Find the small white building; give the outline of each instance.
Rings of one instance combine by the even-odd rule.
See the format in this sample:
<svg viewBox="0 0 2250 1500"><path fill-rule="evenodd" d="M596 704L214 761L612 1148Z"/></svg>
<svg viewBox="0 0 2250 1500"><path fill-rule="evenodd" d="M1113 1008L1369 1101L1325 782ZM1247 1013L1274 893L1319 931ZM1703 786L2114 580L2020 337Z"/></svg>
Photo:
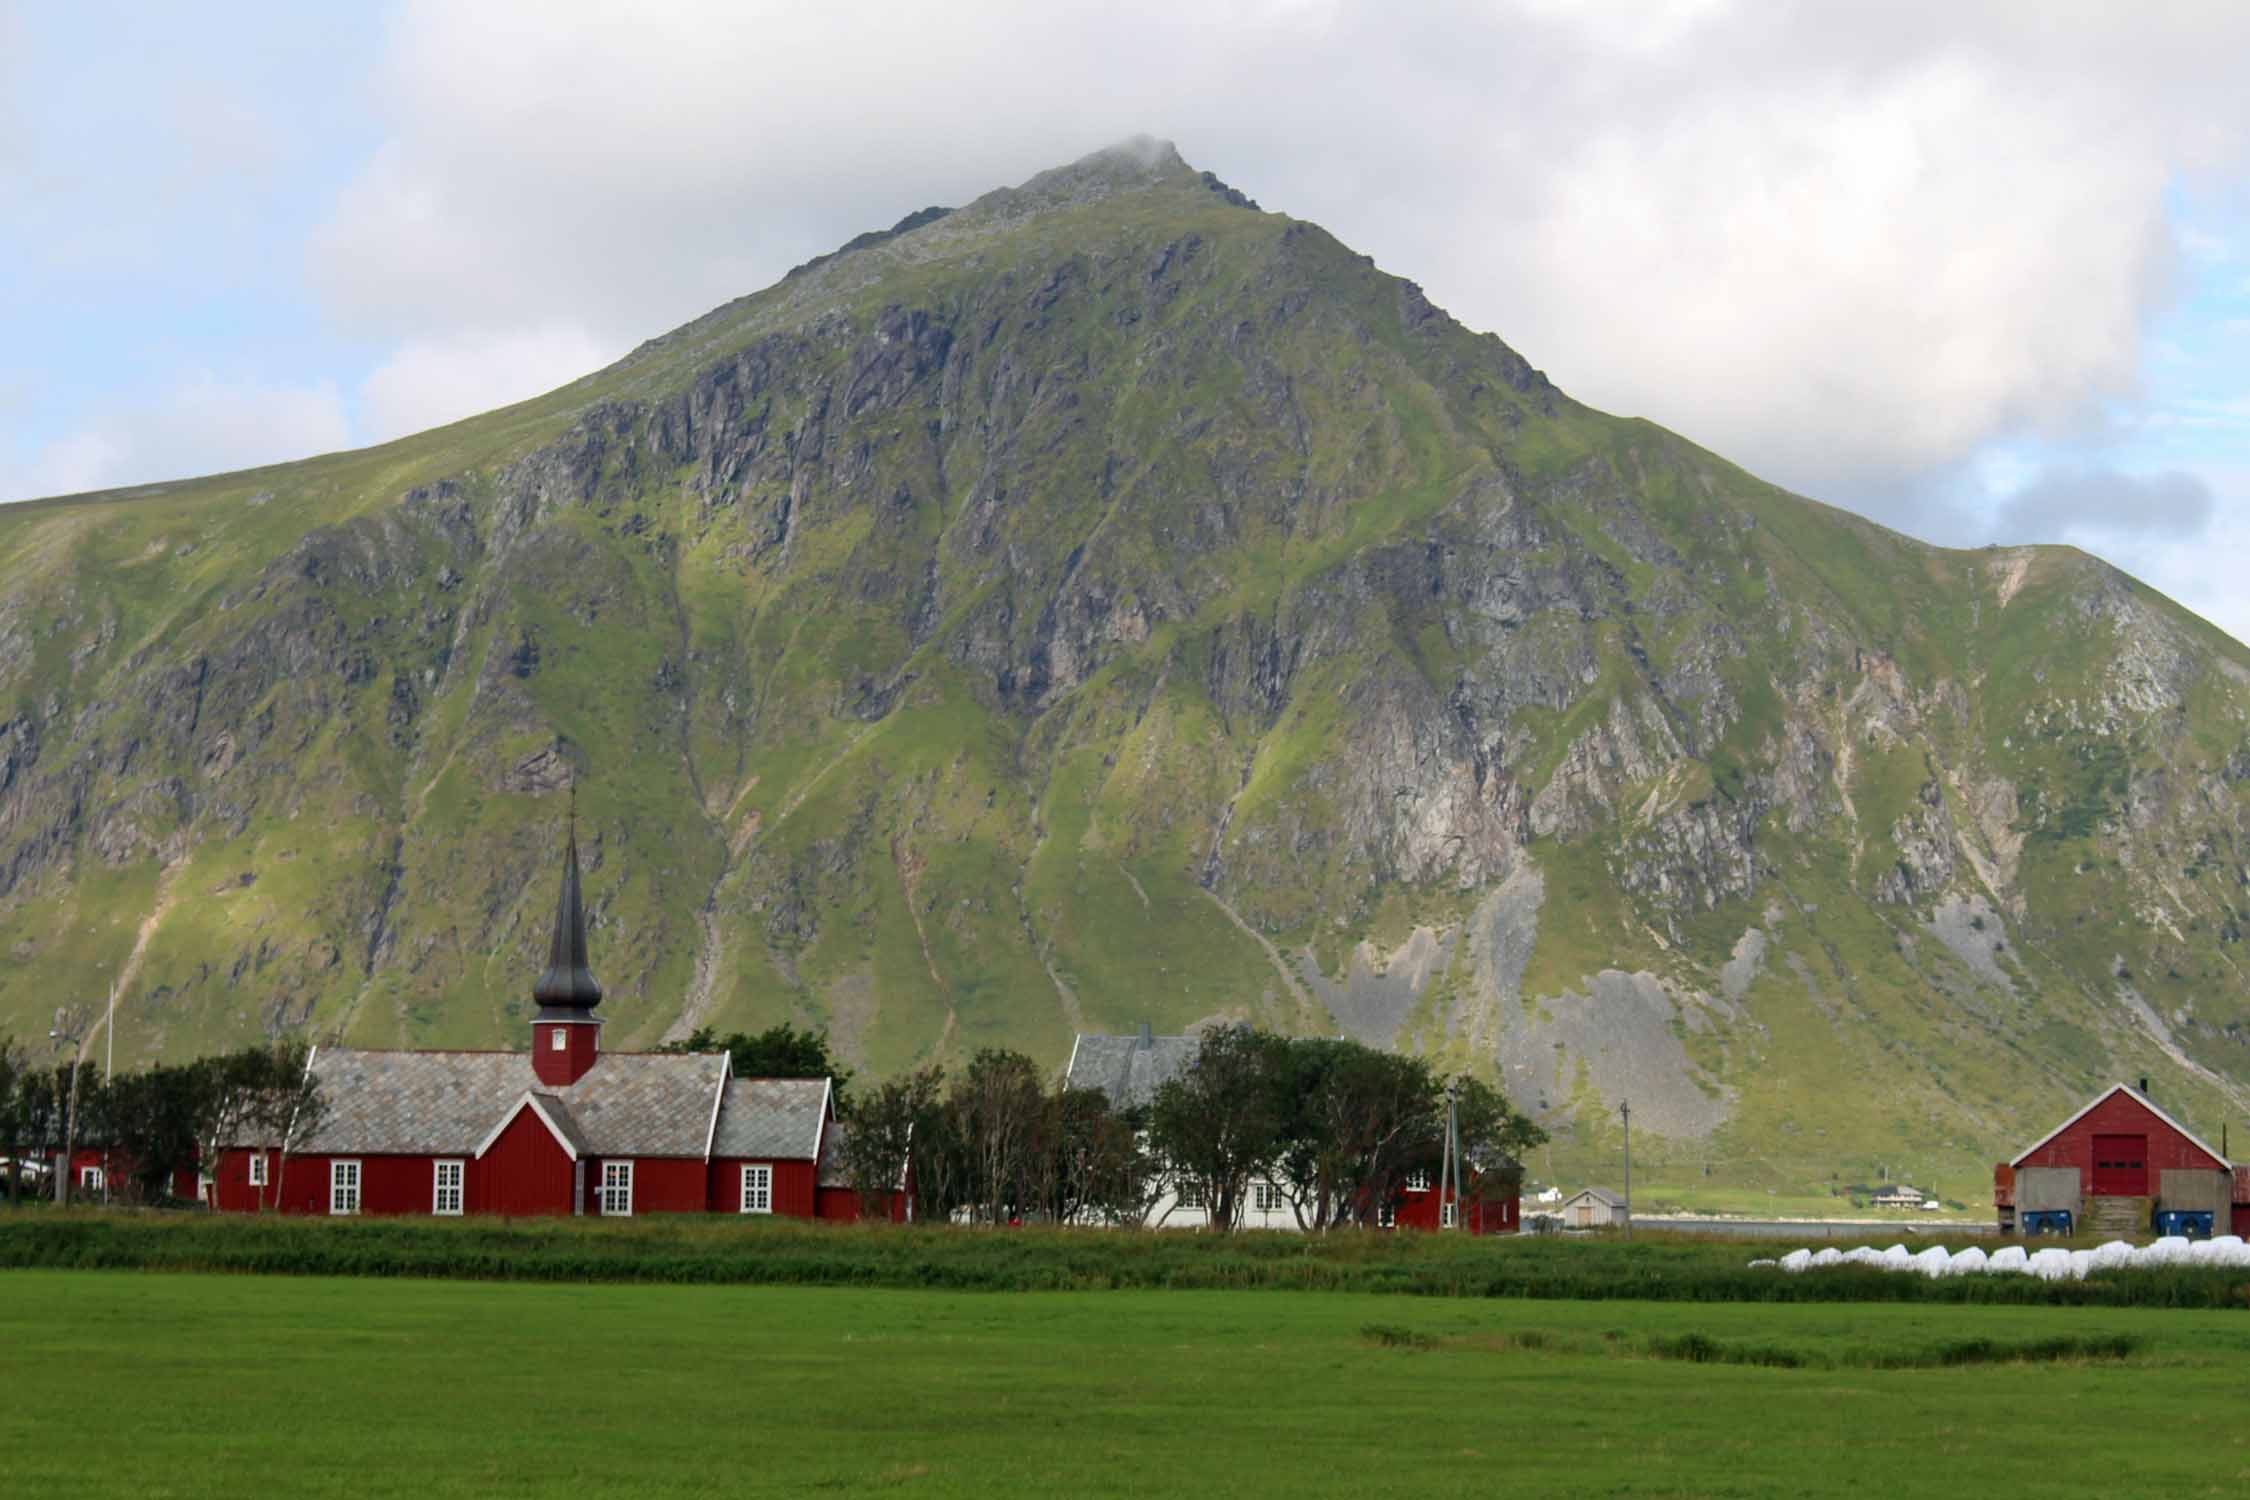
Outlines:
<svg viewBox="0 0 2250 1500"><path fill-rule="evenodd" d="M1605 1189L1591 1187L1583 1189L1563 1200L1560 1210L1561 1223L1568 1229L1620 1226L1627 1222L1628 1206L1625 1200Z"/></svg>

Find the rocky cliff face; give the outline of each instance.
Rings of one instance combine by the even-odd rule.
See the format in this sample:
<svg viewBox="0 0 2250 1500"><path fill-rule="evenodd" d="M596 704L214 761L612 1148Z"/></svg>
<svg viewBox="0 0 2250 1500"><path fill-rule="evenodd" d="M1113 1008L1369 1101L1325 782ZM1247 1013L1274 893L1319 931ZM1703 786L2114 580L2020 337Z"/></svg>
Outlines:
<svg viewBox="0 0 2250 1500"><path fill-rule="evenodd" d="M1235 1016L1356 1035L1494 1072L1589 1151L1625 1095L1657 1144L1744 1180L1795 1183L1834 1164L1905 1157L1964 1172L2101 1081L2153 1073L2190 1117L2219 1119L2250 1077L2241 964L2250 655L2095 559L2062 548L1947 553L1771 488L1665 431L1581 408L1497 339L1472 333L1335 241L1152 149L1106 153L950 213L917 213L542 400L379 449L259 472L0 510L0 1023L28 1033L134 956L120 1054L175 1053L284 1028L410 1044L513 1042L523 1020L565 786L576 780L611 1045L787 1017L825 1025L869 1069L1001 1043L1060 1060L1073 1031Z"/></svg>

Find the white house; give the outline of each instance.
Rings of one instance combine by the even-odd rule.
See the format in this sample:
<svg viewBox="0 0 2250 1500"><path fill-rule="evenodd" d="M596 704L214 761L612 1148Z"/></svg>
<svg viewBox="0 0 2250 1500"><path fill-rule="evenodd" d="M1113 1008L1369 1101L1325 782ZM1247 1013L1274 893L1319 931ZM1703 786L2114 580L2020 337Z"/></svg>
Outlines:
<svg viewBox="0 0 2250 1500"><path fill-rule="evenodd" d="M1155 1036L1145 1023L1134 1036L1077 1034L1065 1079L1070 1088L1100 1089L1115 1109L1146 1107L1162 1084L1176 1077L1192 1064L1202 1043L1195 1035ZM1254 1180L1237 1222L1241 1229L1299 1230L1300 1226L1285 1188L1279 1183ZM1204 1203L1193 1185L1172 1184L1154 1201L1144 1222L1152 1228L1200 1228L1209 1222Z"/></svg>

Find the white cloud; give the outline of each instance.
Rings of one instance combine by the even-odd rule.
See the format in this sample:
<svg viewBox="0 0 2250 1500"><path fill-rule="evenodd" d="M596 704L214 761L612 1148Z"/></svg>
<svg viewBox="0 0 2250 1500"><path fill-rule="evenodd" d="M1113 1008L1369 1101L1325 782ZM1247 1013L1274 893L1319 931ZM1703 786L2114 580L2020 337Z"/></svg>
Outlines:
<svg viewBox="0 0 2250 1500"><path fill-rule="evenodd" d="M0 499L24 499L208 474L311 456L350 446L352 435L341 398L332 383L297 386L228 381L199 373L152 397L113 408L42 447L11 468L0 468Z"/></svg>
<svg viewBox="0 0 2250 1500"><path fill-rule="evenodd" d="M369 375L361 387L363 436L370 441L384 441L538 395L578 375L591 372L625 351L619 346L604 343L576 324L560 323L537 327L408 340Z"/></svg>
<svg viewBox="0 0 2250 1500"><path fill-rule="evenodd" d="M579 332L553 342L547 385L570 376L583 349L620 349L772 279L793 262L931 201L956 202L1136 131L1155 131L1269 206L1323 222L1477 326L1499 332L1586 400L1655 418L1787 484L1870 505L1907 477L1959 463L1995 434L2067 430L2136 388L2145 329L2184 250L2166 220L2165 193L2184 170L2225 170L2250 146L2250 93L2235 86L2233 59L2250 52L2250 7L2157 5L2125 17L2027 2L1971 8L1926 0L1862 12L1823 4L1517 4L1443 13L1387 6L1154 0L1125 14L1008 0L943 8L660 3L631 8L542 0L462 6L419 0L397 14L381 68L391 133L315 238L315 282L349 325L385 338L445 342L463 324ZM383 396L401 426L456 412ZM513 336L510 372L538 365L538 343ZM449 367L469 382L479 360L457 352Z"/></svg>

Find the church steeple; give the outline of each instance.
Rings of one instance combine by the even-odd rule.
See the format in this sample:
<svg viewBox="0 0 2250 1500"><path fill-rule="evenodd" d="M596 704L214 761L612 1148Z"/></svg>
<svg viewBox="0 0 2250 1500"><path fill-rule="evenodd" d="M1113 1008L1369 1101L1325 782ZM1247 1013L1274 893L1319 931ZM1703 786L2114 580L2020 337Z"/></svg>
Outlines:
<svg viewBox="0 0 2250 1500"><path fill-rule="evenodd" d="M572 787L563 875L547 967L534 989L534 997L544 1009L589 1010L602 1000L602 990L590 972L582 906L578 853L575 840L575 791Z"/></svg>
<svg viewBox="0 0 2250 1500"><path fill-rule="evenodd" d="M592 1067L598 1053L598 1020L591 1014L602 998L602 990L589 968L575 832L575 788L573 784L563 872L547 967L532 993L540 1008L533 1021L533 1065L539 1080L552 1086L568 1086Z"/></svg>

